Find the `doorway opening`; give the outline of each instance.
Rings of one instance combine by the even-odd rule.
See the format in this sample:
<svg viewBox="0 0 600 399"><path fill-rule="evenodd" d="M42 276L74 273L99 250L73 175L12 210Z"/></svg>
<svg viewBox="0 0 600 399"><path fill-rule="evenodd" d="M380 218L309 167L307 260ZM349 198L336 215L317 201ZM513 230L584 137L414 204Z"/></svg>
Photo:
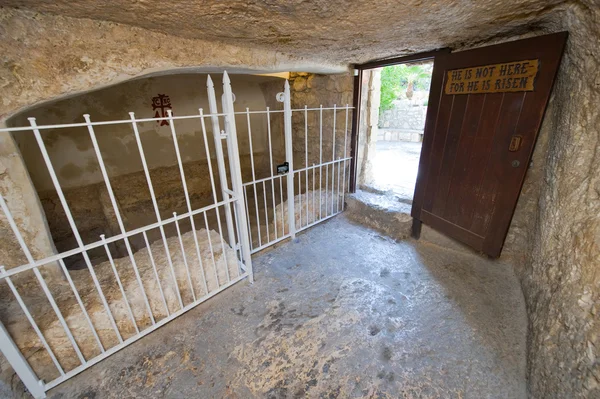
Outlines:
<svg viewBox="0 0 600 399"><path fill-rule="evenodd" d="M363 126L366 143L364 154L362 179L359 179L359 187L367 191L372 191L395 197L401 202L412 203L417 176L427 110L433 65L433 60L395 64L369 70L368 89L364 112L368 115Z"/></svg>

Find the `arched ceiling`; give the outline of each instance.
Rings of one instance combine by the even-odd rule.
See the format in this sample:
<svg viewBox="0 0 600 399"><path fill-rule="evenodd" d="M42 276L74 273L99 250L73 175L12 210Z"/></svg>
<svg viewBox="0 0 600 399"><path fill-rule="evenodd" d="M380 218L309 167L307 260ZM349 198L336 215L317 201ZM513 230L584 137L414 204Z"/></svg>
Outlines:
<svg viewBox="0 0 600 399"><path fill-rule="evenodd" d="M216 41L243 47L259 47L304 57L311 57L332 63L360 63L370 60L448 46L457 47L467 43L476 43L495 37L523 33L544 24L545 17L556 8L567 3L563 0L522 0L518 1L494 0L381 0L375 1L353 0L227 0L187 0L177 1L143 0L116 0L108 1L86 0L4 0L2 5L57 15L122 23L183 38Z"/></svg>

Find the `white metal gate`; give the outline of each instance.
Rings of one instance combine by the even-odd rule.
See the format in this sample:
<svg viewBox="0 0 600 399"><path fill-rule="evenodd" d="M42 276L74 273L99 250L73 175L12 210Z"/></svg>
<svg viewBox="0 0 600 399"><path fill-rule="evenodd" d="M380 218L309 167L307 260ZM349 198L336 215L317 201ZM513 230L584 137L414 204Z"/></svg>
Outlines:
<svg viewBox="0 0 600 399"><path fill-rule="evenodd" d="M24 350L23 336L15 336L13 322L7 328L0 322L0 348L29 391L37 398L45 398L45 392L144 336L246 277L253 281L251 254L276 243L343 211L348 172L347 142L349 107L291 109L289 82L277 99L283 103L283 110L234 111L234 99L228 74L223 74L222 112L218 112L215 88L209 75L207 82L209 113L176 117L168 110L168 117L137 119L132 112L128 120L93 122L87 114L84 123L38 126L34 118L29 118L30 126L0 130L9 132L28 131L34 135L77 244L75 249L37 260L32 255L10 210L11 205L0 195L0 206L27 260L26 264L8 269L0 265L0 284L5 283L16 314L20 312L21 324L27 323L34 345ZM93 147L121 234L85 244L82 240L42 138L44 130L79 127L90 136ZM130 124L136 142L156 219L155 223L131 230L125 227L96 136L95 126ZM138 124L167 120L170 126L187 212L163 219L155 193ZM211 205L194 208L190 199L176 129L177 120L197 120L202 132L212 190ZM269 163L263 170L267 177L257 177L253 145L251 115L267 119ZM243 183L245 168L241 166L235 115L247 121L251 179ZM65 258L82 256L87 269L74 273L65 267ZM293 113L304 119L304 131L296 129L298 148L294 152L292 124ZM93 264L87 251L105 249L108 261L98 265ZM108 246L118 242L124 243L128 257L114 259ZM211 126L217 170L213 170L206 125ZM331 132L324 131L323 115L332 111L333 128ZM134 252L130 242L134 237L143 238L145 249ZM271 132L272 115L282 116L282 129ZM318 131L308 131L310 113L318 116ZM273 138L280 139L283 132L284 149L279 153L273 150ZM331 160L324 151L324 137L331 137ZM50 278L47 272L52 267L62 272L63 279ZM45 355L45 367L31 361L33 351L38 359ZM344 118L343 140L339 132L338 113ZM181 223L189 223L192 231L182 234ZM276 173L277 163L287 162L280 172ZM151 243L148 237L152 230L158 239ZM226 147L228 163L223 148L223 141ZM36 298L44 300L41 307Z"/></svg>
<svg viewBox="0 0 600 399"><path fill-rule="evenodd" d="M289 82L285 81L284 91L277 96L277 100L283 103L283 110L271 110L252 112L246 109L246 118L251 159L251 179L243 183L248 227L250 238L251 252L255 253L287 238L295 238L296 233L335 216L344 210L344 198L350 176L349 169L351 157L348 157L348 126L350 106L307 108L291 109ZM265 177L258 177L255 168L255 157L252 150L252 128L250 120L250 114L264 115L267 119L267 127L269 166ZM273 139L278 135L283 136L285 150L278 154L278 159L274 159ZM271 116L283 113L283 131L272 131ZM332 123L331 130L324 130L324 116L328 112ZM311 114L315 115L318 122L316 126L308 122ZM295 130L292 125L293 115L297 115ZM328 143L331 148L324 152L324 142ZM342 120L343 124L337 124L338 119ZM279 171L281 165L285 171Z"/></svg>
<svg viewBox="0 0 600 399"><path fill-rule="evenodd" d="M232 92L229 78L225 72L223 79L222 113L218 113L214 86L209 75L207 84L210 113L175 117L169 110L168 117L139 119L131 112L129 120L94 122L85 114L85 123L39 126L32 117L28 127L3 129L3 131L28 131L33 133L77 243L77 248L38 260L34 259L10 210L11 205L0 195L0 206L27 260L26 264L7 270L2 266L0 277L14 297L2 299L15 304L10 314L21 313L22 320L11 320L8 329L0 323L0 348L31 394L37 398L45 397L45 392L128 345L246 277L253 279L242 185ZM89 134L121 233L107 238L102 235L98 241L84 245L42 138L44 130L79 127ZM95 128L100 125L130 124L135 138L157 222L132 230L126 230L96 136ZM167 119L171 130L187 211L163 219L157 202L138 124ZM212 201L210 205L193 209L189 194L176 131L177 120L195 119L201 127L212 189ZM31 353L23 353L23 335L8 332L28 322L34 340L38 340L35 352L43 352L47 365L38 354L39 364L30 362ZM86 276L67 270L64 260L73 256L82 256L87 267ZM109 262L94 266L87 252L96 248L105 248ZM213 171L206 126L208 122L212 126L218 171ZM109 244L123 242L129 258L114 259L109 250ZM147 251L133 251L130 241L135 236L144 239ZM64 274L62 279L48 277L50 268L59 268ZM151 245L148 239L150 230L158 230L160 238ZM191 233L182 234L180 226L183 222L191 224ZM229 174L226 167L222 141L226 142L229 164ZM93 349L81 346L86 340L95 344ZM92 289L82 288L89 276ZM177 233L167 238L166 228ZM43 306L34 299L44 296ZM214 186L217 179L220 183L220 191ZM209 228L209 218L214 228ZM222 213L226 220L221 222Z"/></svg>

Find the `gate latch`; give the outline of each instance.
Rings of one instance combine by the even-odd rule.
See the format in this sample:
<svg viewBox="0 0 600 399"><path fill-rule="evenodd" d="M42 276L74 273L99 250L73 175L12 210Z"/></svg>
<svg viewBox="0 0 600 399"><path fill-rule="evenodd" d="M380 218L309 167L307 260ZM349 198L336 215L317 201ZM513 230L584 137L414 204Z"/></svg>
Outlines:
<svg viewBox="0 0 600 399"><path fill-rule="evenodd" d="M227 134L224 130L221 130L219 137L222 139L226 139L228 135Z"/></svg>
<svg viewBox="0 0 600 399"><path fill-rule="evenodd" d="M281 175L289 172L289 163L287 162L282 163L284 164L278 165L277 166L277 173Z"/></svg>

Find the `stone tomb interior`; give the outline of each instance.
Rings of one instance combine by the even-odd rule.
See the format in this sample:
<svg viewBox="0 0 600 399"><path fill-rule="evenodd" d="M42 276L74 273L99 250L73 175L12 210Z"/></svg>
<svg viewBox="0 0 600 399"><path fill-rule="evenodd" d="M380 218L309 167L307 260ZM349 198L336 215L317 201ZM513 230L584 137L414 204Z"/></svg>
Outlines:
<svg viewBox="0 0 600 399"><path fill-rule="evenodd" d="M152 116L150 101L160 94L169 95L177 115L181 97L196 114L205 75L230 71L240 106L281 109L273 95L282 90L283 78L259 74L285 71L291 87L292 108L353 104L354 64L448 48L454 52L556 32L569 31L568 41L500 259L492 261L425 226L420 240L411 239L407 204L373 192L359 192L346 196L346 212L254 256L256 283L237 285L46 393L53 398L193 397L488 398L600 398L600 162L598 58L600 8L596 0L564 1L519 0L518 4L485 0L479 2L315 1L292 4L278 0L262 3L208 1L181 7L168 3L124 2L6 0L0 10L0 84L3 94L0 109L1 127L27 125L31 115L40 123L80 121L85 112L94 118L127 119L128 110ZM4 131L0 133L0 193L5 197L36 260L76 246L31 137ZM86 243L118 232L99 176L85 132L50 132L45 140ZM129 131L98 130L127 228L151 223L152 210ZM141 126L152 148L152 171L161 206L179 212L185 208L166 126ZM30 327L17 320L23 316L5 281L0 282L0 319L35 370L48 381L56 372ZM66 368L75 356L32 275L13 280ZM195 152L198 126L189 126L183 157L197 207L212 199L205 188L205 152ZM49 268L44 272L59 303L70 315L66 322L78 331L85 358L93 355L93 337L85 332L67 284ZM101 251L91 255L125 335L136 332ZM27 262L4 216L0 220L0 264L9 270ZM149 323L122 248L116 244L110 248L134 302L131 311L141 327ZM76 278L103 340L112 345L107 320L89 277ZM31 397L4 357L0 363L0 397ZM208 288L238 268L227 261L231 246L216 245L215 279ZM260 174L270 170L265 151L264 121L257 120L255 159ZM141 237L132 241L144 276L152 271L147 259L158 235L150 236L149 248ZM149 304L159 318L177 303L174 286L166 288L166 306L154 297ZM294 141L302 144L305 120L292 118ZM68 261L69 274L85 276L82 258ZM361 86L365 102L373 76L365 72ZM362 132L356 149L359 161L368 147ZM204 242L215 235L214 219L198 240ZM182 223L184 242L191 242L191 227ZM272 149L283 158L282 135ZM283 122L273 114L272 129L281 131ZM307 124L314 133L319 120L312 115ZM241 133L242 162L249 165ZM331 114L326 114L323 129L331 129ZM174 231L169 231L169 245L177 246ZM204 286L195 279L191 283L201 294ZM304 154L303 146L294 149L294 157ZM365 170L358 162L358 182Z"/></svg>

